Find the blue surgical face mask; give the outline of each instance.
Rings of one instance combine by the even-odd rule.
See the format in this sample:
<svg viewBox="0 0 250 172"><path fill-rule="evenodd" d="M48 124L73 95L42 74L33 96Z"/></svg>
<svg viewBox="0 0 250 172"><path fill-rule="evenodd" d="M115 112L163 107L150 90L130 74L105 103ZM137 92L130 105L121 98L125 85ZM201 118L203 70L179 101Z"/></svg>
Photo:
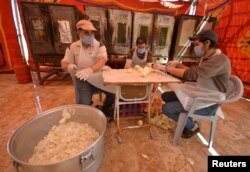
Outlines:
<svg viewBox="0 0 250 172"><path fill-rule="evenodd" d="M82 39L82 42L85 44L89 45L93 44L94 38L95 37L91 36L84 35Z"/></svg>
<svg viewBox="0 0 250 172"><path fill-rule="evenodd" d="M197 44L194 48L194 53L195 51L196 56L201 57L204 55L205 50L203 49L198 45Z"/></svg>
<svg viewBox="0 0 250 172"><path fill-rule="evenodd" d="M146 49L144 48L137 48L137 52L140 54L141 54L145 53Z"/></svg>

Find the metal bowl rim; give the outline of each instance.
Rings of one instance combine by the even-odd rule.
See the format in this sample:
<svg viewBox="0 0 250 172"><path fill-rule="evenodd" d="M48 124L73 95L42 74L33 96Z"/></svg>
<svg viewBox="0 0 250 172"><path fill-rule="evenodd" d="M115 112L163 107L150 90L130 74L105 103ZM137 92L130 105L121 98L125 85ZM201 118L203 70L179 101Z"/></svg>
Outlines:
<svg viewBox="0 0 250 172"><path fill-rule="evenodd" d="M95 144L101 140L105 133L106 132L107 122L106 118L102 111L94 107L86 105L72 104L70 105L66 105L53 108L43 112L33 117L24 123L15 130L11 135L7 143L7 151L8 153L14 161L23 165L32 166L49 166L56 165L65 161L67 161L73 159L90 150L94 147ZM85 150L66 159L52 163L42 164L33 164L22 161L13 156L11 152L10 146L13 141L14 136L16 136L20 131L23 128L27 125L31 123L39 118L49 115L49 113L53 111L63 109L68 107L72 107L70 108L77 107L84 107L92 109L97 111L99 115L101 115L105 120L104 130L102 132L96 141L86 149Z"/></svg>

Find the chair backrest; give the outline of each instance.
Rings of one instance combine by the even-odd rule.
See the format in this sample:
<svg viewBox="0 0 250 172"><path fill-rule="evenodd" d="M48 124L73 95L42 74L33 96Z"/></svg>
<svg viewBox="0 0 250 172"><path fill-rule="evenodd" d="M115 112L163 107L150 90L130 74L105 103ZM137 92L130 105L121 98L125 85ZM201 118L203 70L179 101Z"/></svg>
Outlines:
<svg viewBox="0 0 250 172"><path fill-rule="evenodd" d="M214 99L199 97L195 98L195 99L189 111L189 114L193 114L195 110L199 109L203 106L207 104L212 103L212 104L216 103L220 105L226 103L232 103L237 101L242 97L243 93L243 85L241 81L237 76L231 75L229 79L228 87L226 95L226 99L224 100Z"/></svg>
<svg viewBox="0 0 250 172"><path fill-rule="evenodd" d="M242 82L237 76L231 75L229 81L229 83L227 93L227 97L224 103L231 103L237 101L242 97L243 93L243 86Z"/></svg>

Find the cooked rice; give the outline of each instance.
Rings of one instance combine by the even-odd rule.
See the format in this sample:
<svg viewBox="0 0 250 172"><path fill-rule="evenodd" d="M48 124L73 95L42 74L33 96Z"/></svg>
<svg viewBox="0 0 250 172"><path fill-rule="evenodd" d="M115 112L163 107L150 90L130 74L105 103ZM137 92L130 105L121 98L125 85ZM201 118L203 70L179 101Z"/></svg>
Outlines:
<svg viewBox="0 0 250 172"><path fill-rule="evenodd" d="M57 126L53 126L45 137L35 146L33 155L31 157L27 162L34 164L39 164L54 163L65 159L73 156L79 153L84 151L86 149L98 139L99 133L93 128L87 124L80 123L74 122L69 122L67 123L61 124Z"/></svg>

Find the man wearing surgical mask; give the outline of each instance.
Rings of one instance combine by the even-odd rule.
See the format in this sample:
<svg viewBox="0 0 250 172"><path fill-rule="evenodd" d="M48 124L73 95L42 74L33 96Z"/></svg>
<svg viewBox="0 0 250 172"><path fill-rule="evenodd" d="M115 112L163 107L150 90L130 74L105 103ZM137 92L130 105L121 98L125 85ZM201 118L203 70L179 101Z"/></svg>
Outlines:
<svg viewBox="0 0 250 172"><path fill-rule="evenodd" d="M86 20L81 20L76 23L77 32L79 39L78 41L74 42L66 48L65 55L61 62L61 65L64 70L71 74L74 82L75 88L76 102L77 104L92 105L92 97L95 92L99 90L99 89L91 84L87 81L93 73L98 72L104 67L107 60L107 53L105 45L98 41L94 37L94 33L96 29L90 21ZM101 110L104 112L107 117L111 117L112 113L112 109L111 108L115 98L114 94L108 92L104 92L106 95L106 100Z"/></svg>
<svg viewBox="0 0 250 172"><path fill-rule="evenodd" d="M163 70L186 81L196 81L195 85L196 84L200 90L208 90L217 93L222 94L226 93L228 85L230 73L231 73L231 66L229 58L225 55L217 48L218 42L218 38L216 33L212 30L205 30L189 38L194 44L194 52L197 56L201 58L197 66L188 67L180 63L172 64L164 66L158 65L157 68ZM165 103L163 106L163 113L169 117L177 121L180 114L181 113L186 111L181 103L180 99L177 92L170 91L162 94L162 98ZM191 137L199 131L199 127L197 123L193 121L193 119L189 117L187 121L183 132L181 137L187 138ZM195 111L196 114L210 116L215 115L218 105L214 105L199 109ZM192 96L192 90L190 90L190 96ZM204 94L202 91L200 94ZM185 82L183 85L185 86Z"/></svg>
<svg viewBox="0 0 250 172"><path fill-rule="evenodd" d="M131 49L128 54L126 60L125 67L123 68L129 69L127 68L135 67L135 65L138 65L143 68L147 65L148 66L150 66L152 63L152 53L148 51L147 47L147 43L144 37L138 37L136 41L136 48Z"/></svg>

